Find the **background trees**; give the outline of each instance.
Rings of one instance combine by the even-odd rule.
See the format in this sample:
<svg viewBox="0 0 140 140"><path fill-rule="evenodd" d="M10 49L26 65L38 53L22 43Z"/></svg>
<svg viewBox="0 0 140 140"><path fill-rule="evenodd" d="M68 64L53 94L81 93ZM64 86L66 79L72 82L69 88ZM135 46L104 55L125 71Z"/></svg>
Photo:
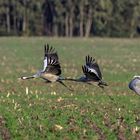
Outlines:
<svg viewBox="0 0 140 140"><path fill-rule="evenodd" d="M98 0L41 0L37 1L33 0L0 0L0 35L36 35L59 36L64 36L68 37L77 36L84 37L95 36L130 37L138 36L140 33L140 0Z"/></svg>

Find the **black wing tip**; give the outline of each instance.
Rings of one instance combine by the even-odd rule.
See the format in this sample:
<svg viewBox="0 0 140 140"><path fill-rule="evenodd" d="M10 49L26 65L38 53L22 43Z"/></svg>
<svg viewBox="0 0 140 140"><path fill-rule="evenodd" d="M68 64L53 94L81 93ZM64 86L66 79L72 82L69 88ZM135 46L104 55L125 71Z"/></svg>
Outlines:
<svg viewBox="0 0 140 140"><path fill-rule="evenodd" d="M44 44L44 50L45 54L46 54L48 46L48 44Z"/></svg>
<svg viewBox="0 0 140 140"><path fill-rule="evenodd" d="M47 48L46 43L44 46L44 50L46 53Z"/></svg>
<svg viewBox="0 0 140 140"><path fill-rule="evenodd" d="M54 47L49 45L49 43L46 43L44 46L45 55L51 53L58 53L53 51L55 51L55 48Z"/></svg>
<svg viewBox="0 0 140 140"><path fill-rule="evenodd" d="M82 69L84 73L84 66L82 64Z"/></svg>
<svg viewBox="0 0 140 140"><path fill-rule="evenodd" d="M84 65L82 65L83 74L84 73L88 73L88 70L86 66Z"/></svg>
<svg viewBox="0 0 140 140"><path fill-rule="evenodd" d="M91 63L89 64L94 63L95 63L95 58L94 58L88 54L86 57L86 63Z"/></svg>
<svg viewBox="0 0 140 140"><path fill-rule="evenodd" d="M45 46L43 47L48 48L49 46L49 44L47 43L43 45Z"/></svg>

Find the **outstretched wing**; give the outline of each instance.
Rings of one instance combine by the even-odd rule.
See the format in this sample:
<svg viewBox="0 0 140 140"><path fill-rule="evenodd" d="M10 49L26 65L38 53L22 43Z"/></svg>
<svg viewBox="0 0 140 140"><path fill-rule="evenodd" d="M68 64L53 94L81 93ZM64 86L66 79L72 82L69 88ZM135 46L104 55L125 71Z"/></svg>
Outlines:
<svg viewBox="0 0 140 140"><path fill-rule="evenodd" d="M60 75L61 73L61 69L58 56L56 51L55 50L51 45L51 48L48 44L44 46L44 53L45 51L44 60L44 66L43 71L49 73L56 75Z"/></svg>
<svg viewBox="0 0 140 140"><path fill-rule="evenodd" d="M56 51L54 50L56 49L51 46L50 47L48 43L47 45L44 46L44 54L45 52L44 56L44 60L47 56L48 60L51 56L51 58L56 60L57 62L58 60L58 56Z"/></svg>
<svg viewBox="0 0 140 140"><path fill-rule="evenodd" d="M102 75L99 67L97 63L96 61L95 63L95 59L91 57L89 56L90 55L86 56L86 63L83 67L82 65L83 72L87 77L87 78L95 80L101 80L102 79Z"/></svg>

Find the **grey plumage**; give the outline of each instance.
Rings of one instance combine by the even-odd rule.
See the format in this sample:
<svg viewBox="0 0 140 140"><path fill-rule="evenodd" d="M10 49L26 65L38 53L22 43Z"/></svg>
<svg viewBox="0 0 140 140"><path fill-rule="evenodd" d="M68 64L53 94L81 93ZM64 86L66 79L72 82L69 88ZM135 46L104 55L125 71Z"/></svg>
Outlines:
<svg viewBox="0 0 140 140"><path fill-rule="evenodd" d="M130 82L128 86L129 88L137 94L140 95L140 76L134 76L132 80Z"/></svg>
<svg viewBox="0 0 140 140"><path fill-rule="evenodd" d="M47 82L58 82L62 84L62 85L66 87L70 90L72 90L66 86L62 81L63 80L65 80L65 78L61 77L61 67L59 61L58 55L54 48L51 45L51 48L48 44L44 46L44 63L43 70L40 70L35 74L31 76L27 76L27 77L25 76L21 77L21 79L26 80L26 79L37 78L39 77L43 79Z"/></svg>

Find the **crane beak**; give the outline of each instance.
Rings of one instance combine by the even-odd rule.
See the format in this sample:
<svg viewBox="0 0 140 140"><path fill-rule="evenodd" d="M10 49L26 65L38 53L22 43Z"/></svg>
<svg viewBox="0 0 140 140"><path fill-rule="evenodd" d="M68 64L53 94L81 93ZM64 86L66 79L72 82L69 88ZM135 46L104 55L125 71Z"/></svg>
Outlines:
<svg viewBox="0 0 140 140"><path fill-rule="evenodd" d="M25 80L29 78L22 76L24 77L17 78L20 80Z"/></svg>

